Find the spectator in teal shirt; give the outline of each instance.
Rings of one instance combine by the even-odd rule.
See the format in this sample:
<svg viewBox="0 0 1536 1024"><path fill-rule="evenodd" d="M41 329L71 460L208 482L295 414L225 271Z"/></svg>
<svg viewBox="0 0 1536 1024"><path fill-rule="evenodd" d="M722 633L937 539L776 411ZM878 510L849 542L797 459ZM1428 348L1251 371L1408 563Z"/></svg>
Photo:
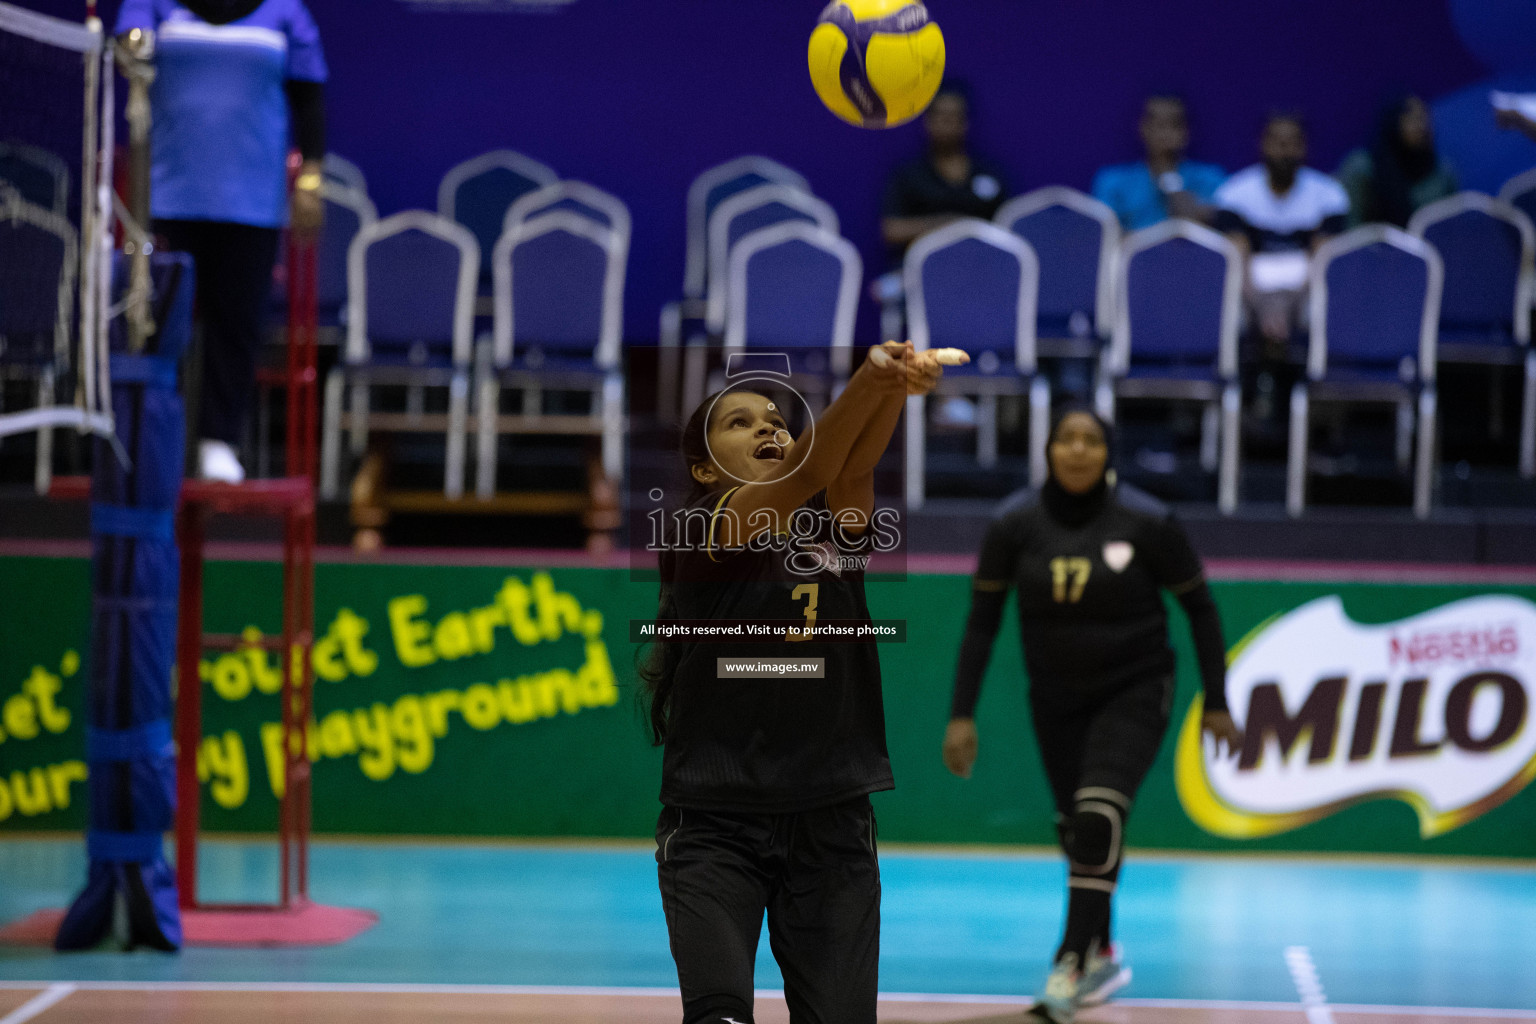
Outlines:
<svg viewBox="0 0 1536 1024"><path fill-rule="evenodd" d="M1114 210L1124 230L1133 231L1151 226L1174 216L1210 224L1214 216L1212 201L1216 189L1226 180L1226 173L1219 167L1186 159L1189 132L1186 109L1181 97L1167 94L1148 96L1139 125L1139 132L1147 153L1145 161L1103 168L1097 173L1092 189L1094 196Z"/></svg>

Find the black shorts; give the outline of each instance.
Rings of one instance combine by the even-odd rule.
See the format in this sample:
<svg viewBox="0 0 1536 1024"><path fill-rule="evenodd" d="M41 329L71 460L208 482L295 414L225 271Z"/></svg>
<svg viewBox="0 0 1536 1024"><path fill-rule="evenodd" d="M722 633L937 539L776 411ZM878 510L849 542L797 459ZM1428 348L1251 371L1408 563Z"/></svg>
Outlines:
<svg viewBox="0 0 1536 1024"><path fill-rule="evenodd" d="M722 813L666 806L659 817L656 836L659 884L683 1000L684 1022L752 1021L755 955L765 913L772 952L782 971L791 1021L795 1024L875 1024L878 974L880 884L874 815L867 795L840 804L792 814Z"/></svg>
<svg viewBox="0 0 1536 1024"><path fill-rule="evenodd" d="M1158 675L1103 695L1062 694L1049 687L1031 687L1030 702L1035 732L1058 814L1071 815L1078 789L1104 786L1132 800L1153 764L1167 730L1174 678Z"/></svg>

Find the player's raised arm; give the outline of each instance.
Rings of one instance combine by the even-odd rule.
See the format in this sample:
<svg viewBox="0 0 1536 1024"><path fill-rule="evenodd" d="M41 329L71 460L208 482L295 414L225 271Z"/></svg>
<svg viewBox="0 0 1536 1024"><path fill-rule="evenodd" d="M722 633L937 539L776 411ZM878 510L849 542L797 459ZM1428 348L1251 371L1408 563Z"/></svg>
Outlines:
<svg viewBox="0 0 1536 1024"><path fill-rule="evenodd" d="M714 401L706 428L711 459L691 468L696 482L723 490L733 488L715 521L714 542L722 548L739 547L769 529L782 529L789 516L813 495L827 487L842 472L853 447L888 398L899 400L907 393L907 373L901 361L867 359L852 376L843 392L799 438L790 437L782 412L766 397L749 392L726 392Z"/></svg>
<svg viewBox="0 0 1536 1024"><path fill-rule="evenodd" d="M910 343L888 342L870 352L870 360L900 360L907 377L906 394L886 396L869 420L851 448L843 469L827 486L827 504L840 526L848 533L857 534L866 529L874 507L874 471L889 445L908 396L929 394L942 376L941 355L936 351L915 352ZM960 353L960 358L967 362L969 358Z"/></svg>

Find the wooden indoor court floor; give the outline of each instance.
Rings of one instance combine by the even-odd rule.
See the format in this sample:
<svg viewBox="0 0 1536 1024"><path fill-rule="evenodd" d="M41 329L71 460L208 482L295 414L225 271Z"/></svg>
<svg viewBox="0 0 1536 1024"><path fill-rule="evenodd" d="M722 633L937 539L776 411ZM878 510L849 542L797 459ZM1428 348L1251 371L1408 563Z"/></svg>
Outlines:
<svg viewBox="0 0 1536 1024"><path fill-rule="evenodd" d="M0 1022L46 1024L285 1024L517 1024L675 1024L681 1018L677 996L628 993L512 993L421 991L292 991L184 988L118 989L107 983L83 987L61 984L0 990ZM1525 1014L1479 1016L1455 1009L1333 1007L1309 1009L1300 1005L1201 1005L1194 1003L1154 1005L1134 1001L1081 1011L1080 1024L1407 1024L1504 1024ZM1038 1024L1019 1000L949 1002L905 999L880 1002L879 1022L885 1024ZM781 998L764 996L757 999L756 1024L788 1024L789 1015Z"/></svg>

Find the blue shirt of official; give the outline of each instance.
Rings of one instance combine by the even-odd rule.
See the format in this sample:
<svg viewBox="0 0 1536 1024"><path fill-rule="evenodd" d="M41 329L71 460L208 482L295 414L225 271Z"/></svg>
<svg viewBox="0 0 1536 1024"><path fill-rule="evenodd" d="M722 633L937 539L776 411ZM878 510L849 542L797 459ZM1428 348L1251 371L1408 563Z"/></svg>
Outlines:
<svg viewBox="0 0 1536 1024"><path fill-rule="evenodd" d="M114 32L121 34L137 27L156 31L156 78L151 88L152 134L151 212L155 218L230 222L263 227L281 227L287 219L286 159L290 143L289 109L283 84L290 79L323 83L328 76L317 27L302 0L265 0L247 16L225 24L211 25L174 0L124 0Z"/></svg>

